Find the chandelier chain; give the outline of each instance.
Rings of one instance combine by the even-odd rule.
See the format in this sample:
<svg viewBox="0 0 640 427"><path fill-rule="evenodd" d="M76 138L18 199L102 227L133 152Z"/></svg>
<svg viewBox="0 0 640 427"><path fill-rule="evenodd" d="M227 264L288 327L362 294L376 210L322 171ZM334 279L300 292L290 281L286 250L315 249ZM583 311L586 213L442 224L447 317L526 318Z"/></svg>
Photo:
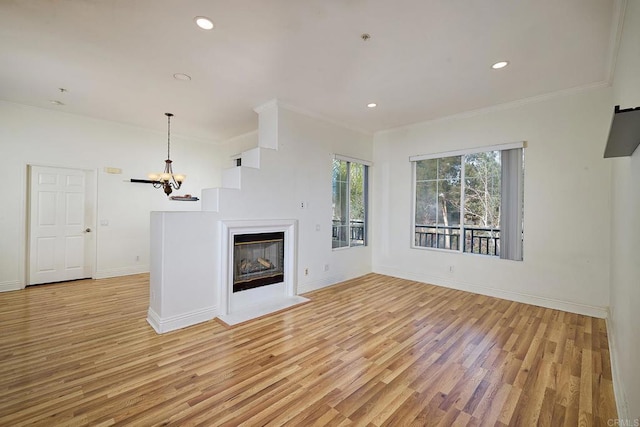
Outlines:
<svg viewBox="0 0 640 427"><path fill-rule="evenodd" d="M170 139L171 127L170 129L172 113L164 113L167 117L167 157L165 161L164 171L161 173L153 173L148 175L151 180L155 188L162 188L168 197L174 189L176 190L180 189L185 177L185 175L173 173L172 162L170 158Z"/></svg>
<svg viewBox="0 0 640 427"><path fill-rule="evenodd" d="M167 153L167 159L170 159L170 125L171 115L169 114L167 114L168 120L168 141L167 148L168 146Z"/></svg>

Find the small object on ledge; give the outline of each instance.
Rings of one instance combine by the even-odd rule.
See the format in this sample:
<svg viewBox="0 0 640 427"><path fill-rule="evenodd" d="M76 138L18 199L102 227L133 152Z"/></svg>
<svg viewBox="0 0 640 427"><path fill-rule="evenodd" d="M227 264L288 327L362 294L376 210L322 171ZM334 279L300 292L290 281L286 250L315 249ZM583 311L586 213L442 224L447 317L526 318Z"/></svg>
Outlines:
<svg viewBox="0 0 640 427"><path fill-rule="evenodd" d="M138 179L132 178L131 177L130 182L135 183L145 183L154 184L159 182L160 181L156 181L147 179Z"/></svg>
<svg viewBox="0 0 640 427"><path fill-rule="evenodd" d="M179 196L172 196L171 195L170 200L183 201L198 201L199 199L198 197L194 197L189 194L185 194L187 195Z"/></svg>

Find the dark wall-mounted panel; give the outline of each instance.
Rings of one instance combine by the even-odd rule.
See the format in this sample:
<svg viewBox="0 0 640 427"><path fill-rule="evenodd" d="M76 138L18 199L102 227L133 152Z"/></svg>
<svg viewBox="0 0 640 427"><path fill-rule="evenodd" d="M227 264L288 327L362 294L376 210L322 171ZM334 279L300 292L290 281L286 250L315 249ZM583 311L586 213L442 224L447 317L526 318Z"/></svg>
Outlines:
<svg viewBox="0 0 640 427"><path fill-rule="evenodd" d="M614 115L604 155L605 158L631 156L640 143L640 107L621 110L617 105L614 110Z"/></svg>

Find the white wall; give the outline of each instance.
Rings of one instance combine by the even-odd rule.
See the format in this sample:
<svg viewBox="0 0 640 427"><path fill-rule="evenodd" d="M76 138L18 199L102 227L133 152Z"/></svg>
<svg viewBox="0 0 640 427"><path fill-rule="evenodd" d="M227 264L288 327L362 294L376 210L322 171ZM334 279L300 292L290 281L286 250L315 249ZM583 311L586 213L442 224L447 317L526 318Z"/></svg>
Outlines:
<svg viewBox="0 0 640 427"><path fill-rule="evenodd" d="M373 244L373 265L374 271L531 303L604 317L608 305L610 212L609 207L610 165L601 159L611 114L611 91L607 87L541 99L536 102L522 103L379 133L374 138L375 185L374 189L375 237ZM411 223L411 167L409 156L506 143L525 140L525 166L524 261L518 262L483 256L410 248L412 236ZM449 266L453 266L455 272L449 273Z"/></svg>
<svg viewBox="0 0 640 427"><path fill-rule="evenodd" d="M640 419L640 370L637 366L637 358L640 353L640 322L638 318L638 309L640 305L640 227L640 150L636 149L633 156L608 160L613 166L611 191L612 195L611 276L609 332L612 348L614 383L620 418ZM640 39L640 2L628 1L621 43L614 76L614 104L623 108L640 107L640 51L637 44Z"/></svg>
<svg viewBox="0 0 640 427"><path fill-rule="evenodd" d="M244 151L254 148L258 146L258 131L256 130L233 138L220 145L220 153L221 167L224 169L236 166L232 159L235 158Z"/></svg>
<svg viewBox="0 0 640 427"><path fill-rule="evenodd" d="M340 154L370 161L372 157L372 136L349 130L285 108L278 107L277 126L278 150L262 149L260 169L244 168L242 174L242 189L227 191L221 201L219 218L227 220L260 219L298 219L298 292L304 292L371 272L371 246L350 248L345 250L332 250L331 230L332 222L332 154ZM325 264L329 266L329 271L324 271ZM301 202L305 202L305 209L301 208ZM304 269L308 269L309 274L305 276ZM238 152L228 148L229 152Z"/></svg>
<svg viewBox="0 0 640 427"><path fill-rule="evenodd" d="M53 111L0 102L0 151L3 162L0 179L4 184L0 214L0 290L16 289L24 285L25 280L27 165L32 164L94 170L97 176L97 225L102 220L108 221L108 226L93 225L97 247L96 277L104 277L149 271L149 213L153 210L200 210L200 202L169 202L162 191L147 184L134 184L123 180L133 178L145 179L148 172L162 171L166 155L166 133L156 132L122 124L104 121ZM201 188L218 185L220 179L219 158L216 147L199 141L191 141L179 137L179 117L172 121L171 155L176 171L187 174L187 179L182 189L174 194L191 194L198 196ZM104 173L104 167L122 168L123 174L117 175ZM165 124L166 118L160 113L159 120Z"/></svg>

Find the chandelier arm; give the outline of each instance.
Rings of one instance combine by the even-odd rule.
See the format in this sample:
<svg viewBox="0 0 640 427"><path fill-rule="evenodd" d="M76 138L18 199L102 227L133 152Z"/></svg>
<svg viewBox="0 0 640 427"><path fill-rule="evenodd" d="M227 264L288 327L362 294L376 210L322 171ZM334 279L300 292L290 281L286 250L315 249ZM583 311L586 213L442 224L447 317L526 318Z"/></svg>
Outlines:
<svg viewBox="0 0 640 427"><path fill-rule="evenodd" d="M177 190L181 188L182 182L175 180L175 176L174 178L173 176L171 182L169 182L169 184L170 186Z"/></svg>

